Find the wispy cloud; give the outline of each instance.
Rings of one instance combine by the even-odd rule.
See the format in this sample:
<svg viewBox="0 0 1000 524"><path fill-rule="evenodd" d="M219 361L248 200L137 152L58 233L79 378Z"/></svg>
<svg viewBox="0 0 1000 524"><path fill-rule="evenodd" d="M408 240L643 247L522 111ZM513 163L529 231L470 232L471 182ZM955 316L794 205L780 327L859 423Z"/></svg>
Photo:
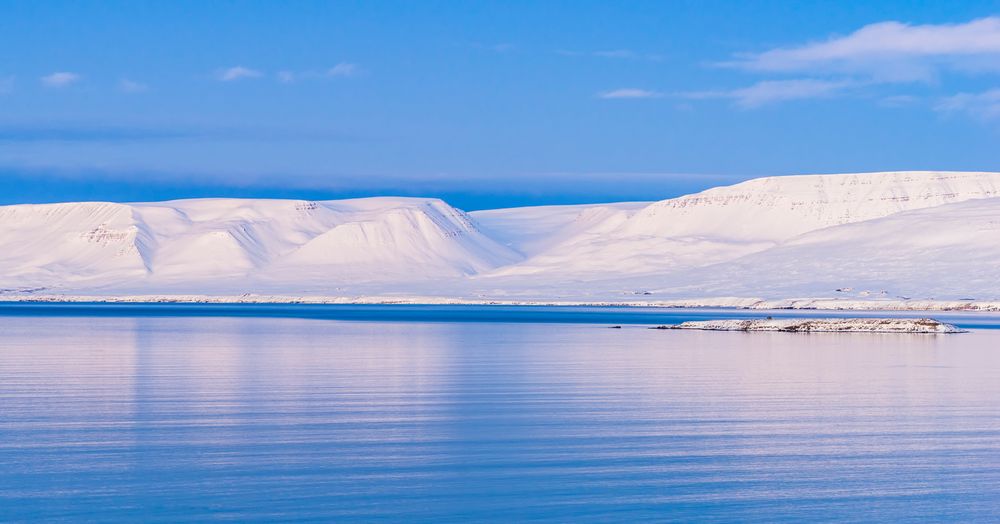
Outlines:
<svg viewBox="0 0 1000 524"><path fill-rule="evenodd" d="M218 71L217 78L221 81L227 82L245 79L259 78L264 74L258 70L253 69L242 66L234 66Z"/></svg>
<svg viewBox="0 0 1000 524"><path fill-rule="evenodd" d="M698 91L678 94L690 99L732 99L738 107L753 108L784 101L835 97L854 91L865 91L879 104L886 107L898 107L915 103L913 96L885 92L893 85L938 82L942 72L963 73L1000 72L1000 16L993 16L955 24L930 24L918 25L889 21L866 25L847 35L832 36L822 40L797 45L773 48L762 52L737 54L732 60L715 65L763 75L794 75L799 78L762 79L746 88ZM963 93L948 99L940 104L939 110L955 112L960 105L963 112L991 113L989 96Z"/></svg>
<svg viewBox="0 0 1000 524"><path fill-rule="evenodd" d="M10 76L8 77L0 77L0 95L9 93L13 91L14 85L14 77Z"/></svg>
<svg viewBox="0 0 1000 524"><path fill-rule="evenodd" d="M469 44L472 48L490 51L496 53L507 53L516 50L517 46L511 43L504 42L496 43L488 43L474 42Z"/></svg>
<svg viewBox="0 0 1000 524"><path fill-rule="evenodd" d="M351 63L341 62L326 71L326 77L348 77L356 75L359 71L358 65Z"/></svg>
<svg viewBox="0 0 1000 524"><path fill-rule="evenodd" d="M627 49L606 49L608 50L587 51L557 50L556 53L564 56L579 57L591 57L612 59L637 60L658 61L662 60L662 56L657 54L643 53Z"/></svg>
<svg viewBox="0 0 1000 524"><path fill-rule="evenodd" d="M284 83L293 83L306 80L328 78L342 78L353 77L362 73L361 69L357 64L346 62L341 62L333 66L324 70L293 71L287 70L283 70L276 73L278 81Z"/></svg>
<svg viewBox="0 0 1000 524"><path fill-rule="evenodd" d="M661 93L645 89L635 88L622 88L600 93L596 96L603 99L638 99L657 98L663 95Z"/></svg>
<svg viewBox="0 0 1000 524"><path fill-rule="evenodd" d="M879 100L879 105L886 107L890 107L894 108L910 106L919 102L920 102L920 98L913 95L901 94L903 95L892 95L884 97Z"/></svg>
<svg viewBox="0 0 1000 524"><path fill-rule="evenodd" d="M977 118L986 119L1000 118L1000 87L978 93L961 93L942 99L935 107L937 111L948 113L963 113Z"/></svg>
<svg viewBox="0 0 1000 524"><path fill-rule="evenodd" d="M47 87L57 88L69 86L79 81L82 77L76 73L68 72L55 72L40 78L42 84Z"/></svg>
<svg viewBox="0 0 1000 524"><path fill-rule="evenodd" d="M122 78L118 84L118 89L122 92L132 94L146 92L150 88L146 84L125 78Z"/></svg>
<svg viewBox="0 0 1000 524"><path fill-rule="evenodd" d="M0 124L0 143L65 142L115 142L185 138L197 136L197 132L189 129L95 125L83 124L56 124L46 125Z"/></svg>
<svg viewBox="0 0 1000 524"><path fill-rule="evenodd" d="M633 59L637 57L636 53L630 50L622 49L614 50L596 51L592 53L593 56L605 58Z"/></svg>
<svg viewBox="0 0 1000 524"><path fill-rule="evenodd" d="M760 72L834 72L866 75L885 82L904 81L923 81L932 79L940 68L970 69L985 67L998 68L1000 55L1000 17L993 16L959 24L940 24L914 25L893 21L884 22L867 25L848 35L792 47L777 48L758 53L740 55L734 60L722 65Z"/></svg>
<svg viewBox="0 0 1000 524"><path fill-rule="evenodd" d="M835 81L812 79L792 79L790 80L775 80L761 81L747 87L728 90L716 90L679 93L678 96L691 99L710 99L714 98L731 99L739 106L745 108L754 108L778 102L818 98L826 98L834 96L857 85L854 81L846 80L839 80Z"/></svg>
<svg viewBox="0 0 1000 524"><path fill-rule="evenodd" d="M351 142L370 138L331 129L306 129L271 127L242 127L162 124L158 125L100 124L85 122L56 122L43 124L10 122L0 122L0 143L73 142L121 142L154 141L185 139L210 140L283 141L330 141Z"/></svg>

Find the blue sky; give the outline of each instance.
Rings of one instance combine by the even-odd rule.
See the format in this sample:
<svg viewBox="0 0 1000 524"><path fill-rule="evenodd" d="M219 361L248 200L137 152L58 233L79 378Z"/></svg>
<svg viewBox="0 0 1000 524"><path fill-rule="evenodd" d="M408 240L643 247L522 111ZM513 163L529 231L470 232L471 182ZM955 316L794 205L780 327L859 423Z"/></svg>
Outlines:
<svg viewBox="0 0 1000 524"><path fill-rule="evenodd" d="M379 194L440 196L465 209L534 204L659 199L756 176L911 169L1000 170L1000 2L709 2L432 2L0 2L0 203L82 200L148 200L208 196L333 198Z"/></svg>

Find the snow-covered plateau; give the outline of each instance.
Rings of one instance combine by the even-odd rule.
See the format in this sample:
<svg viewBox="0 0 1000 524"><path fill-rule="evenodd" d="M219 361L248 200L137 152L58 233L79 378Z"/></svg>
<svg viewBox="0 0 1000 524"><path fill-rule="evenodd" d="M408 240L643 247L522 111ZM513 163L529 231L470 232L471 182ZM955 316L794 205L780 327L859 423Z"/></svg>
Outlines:
<svg viewBox="0 0 1000 524"><path fill-rule="evenodd" d="M201 199L129 204L100 202L0 206L0 300L500 304L616 304L636 306L1000 311L1000 172L890 172L882 173L767 177L662 201L569 206L547 206L463 212L438 199L389 197L326 201L247 199Z"/></svg>
<svg viewBox="0 0 1000 524"><path fill-rule="evenodd" d="M950 333L960 333L965 331L954 326L931 319L871 318L860 318L846 319L842 318L782 319L765 319L690 321L670 326L660 326L659 329L681 329L723 331L772 332L800 332L804 333L817 332L821 333L834 332L901 333L945 334Z"/></svg>

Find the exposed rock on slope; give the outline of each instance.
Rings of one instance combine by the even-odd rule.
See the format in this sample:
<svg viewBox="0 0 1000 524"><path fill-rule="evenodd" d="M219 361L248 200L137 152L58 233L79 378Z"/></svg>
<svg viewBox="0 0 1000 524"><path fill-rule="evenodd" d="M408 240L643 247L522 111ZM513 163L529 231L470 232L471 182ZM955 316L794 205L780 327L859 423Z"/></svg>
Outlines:
<svg viewBox="0 0 1000 524"><path fill-rule="evenodd" d="M0 207L0 277L8 286L61 283L72 284L92 278L110 275L130 279L144 278L150 270L150 259L155 244L130 206L110 203L69 203L46 205L21 205Z"/></svg>

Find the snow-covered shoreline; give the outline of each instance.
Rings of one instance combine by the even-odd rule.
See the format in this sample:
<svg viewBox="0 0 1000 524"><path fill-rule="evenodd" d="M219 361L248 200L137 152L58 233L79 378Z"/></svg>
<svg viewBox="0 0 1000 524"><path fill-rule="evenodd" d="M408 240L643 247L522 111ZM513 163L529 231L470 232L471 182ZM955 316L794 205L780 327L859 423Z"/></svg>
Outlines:
<svg viewBox="0 0 1000 524"><path fill-rule="evenodd" d="M926 318L918 319L888 318L846 318L773 319L769 317L765 319L728 319L701 321L690 321L668 326L660 326L659 329L760 332L819 333L895 333L940 334L960 333L965 332L953 325Z"/></svg>
<svg viewBox="0 0 1000 524"><path fill-rule="evenodd" d="M0 303L175 303L198 304L269 304L394 305L545 306L678 308L726 308L752 310L820 310L843 311L939 311L1000 312L1000 301L924 300L862 300L822 298L765 299L748 297L724 297L664 300L531 299L497 298L464 298L433 296L405 296L373 295L369 296L281 295L250 294L234 295L160 294L111 295L31 294L0 294Z"/></svg>

